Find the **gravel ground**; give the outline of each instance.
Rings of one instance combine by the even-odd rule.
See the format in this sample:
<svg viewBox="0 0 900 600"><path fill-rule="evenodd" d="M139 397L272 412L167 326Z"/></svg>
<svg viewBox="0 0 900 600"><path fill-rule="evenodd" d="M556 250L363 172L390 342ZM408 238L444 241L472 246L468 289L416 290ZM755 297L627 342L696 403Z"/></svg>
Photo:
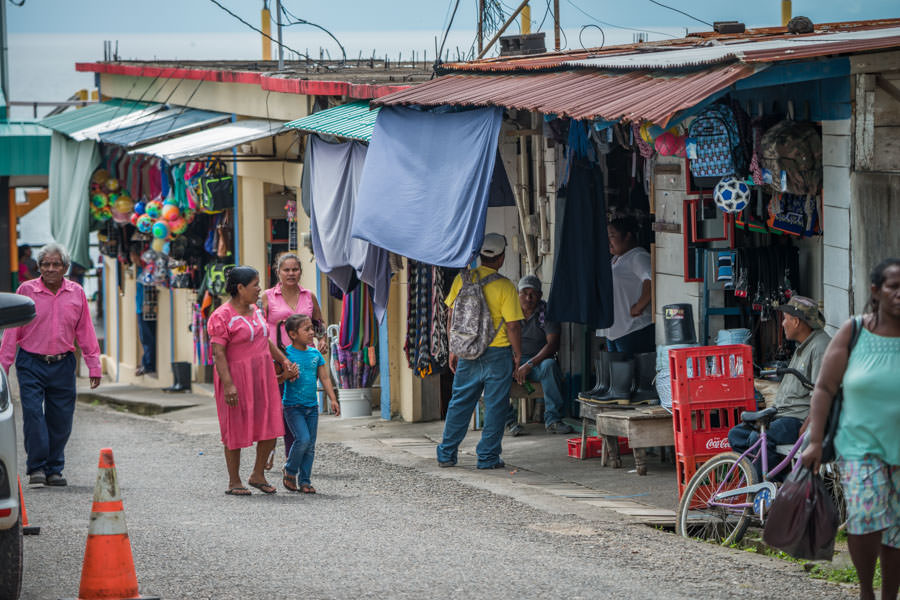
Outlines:
<svg viewBox="0 0 900 600"><path fill-rule="evenodd" d="M854 589L809 579L797 565L687 540L646 527L552 515L503 496L354 453L337 443L320 444L312 479L320 493L314 496L286 493L274 472L269 479L280 488L274 496L231 497L223 494L227 481L218 436L180 434L168 423L79 404L67 455L69 488L37 488L25 490L31 523L43 527L40 536L26 538L26 571L22 597L37 600L77 595L99 450L108 445L114 450L141 592L168 598L565 598L854 598ZM244 452L244 477L249 472L251 453Z"/></svg>

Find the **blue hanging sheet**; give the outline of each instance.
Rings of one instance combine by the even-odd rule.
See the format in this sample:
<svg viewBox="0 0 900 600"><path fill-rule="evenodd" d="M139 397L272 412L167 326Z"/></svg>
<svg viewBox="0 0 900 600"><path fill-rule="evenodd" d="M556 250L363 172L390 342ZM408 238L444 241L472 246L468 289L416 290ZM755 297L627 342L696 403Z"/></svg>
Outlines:
<svg viewBox="0 0 900 600"><path fill-rule="evenodd" d="M358 200L359 178L366 159L366 146L358 142L330 144L315 136L310 136L306 167L310 191L310 216L312 244L317 265L346 294L355 284L356 277L374 288L375 313L379 321L383 319L388 299L391 273L387 251L360 240L351 238L351 220Z"/></svg>
<svg viewBox="0 0 900 600"><path fill-rule="evenodd" d="M383 107L378 116L362 174L352 224L352 236L409 258L438 266L459 268L465 266L480 248L483 238L490 186L495 165L502 109L496 108L438 114L399 107Z"/></svg>

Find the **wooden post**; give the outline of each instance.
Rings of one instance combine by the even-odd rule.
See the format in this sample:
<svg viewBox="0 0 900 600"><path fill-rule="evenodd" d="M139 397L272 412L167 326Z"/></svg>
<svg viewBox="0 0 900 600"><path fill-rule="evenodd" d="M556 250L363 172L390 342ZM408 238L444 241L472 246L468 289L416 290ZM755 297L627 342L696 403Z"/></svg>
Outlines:
<svg viewBox="0 0 900 600"><path fill-rule="evenodd" d="M477 59L481 59L490 49L493 45L500 37L528 3L530 0L524 0L517 8L498 31L491 39L485 47L478 54Z"/></svg>

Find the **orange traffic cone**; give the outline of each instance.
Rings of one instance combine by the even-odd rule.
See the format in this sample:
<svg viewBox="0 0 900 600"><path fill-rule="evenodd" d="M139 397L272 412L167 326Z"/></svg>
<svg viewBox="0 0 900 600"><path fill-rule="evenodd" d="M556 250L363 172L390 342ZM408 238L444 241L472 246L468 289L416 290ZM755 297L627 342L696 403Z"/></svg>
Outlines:
<svg viewBox="0 0 900 600"><path fill-rule="evenodd" d="M21 509L22 519L22 529L23 535L38 535L40 532L40 526L31 526L29 523L21 482L21 478L17 476L19 493L19 504Z"/></svg>
<svg viewBox="0 0 900 600"><path fill-rule="evenodd" d="M138 586L130 542L127 532L112 450L104 447L100 452L98 477L96 483L79 593L78 600L119 600L140 598L151 599L139 595Z"/></svg>

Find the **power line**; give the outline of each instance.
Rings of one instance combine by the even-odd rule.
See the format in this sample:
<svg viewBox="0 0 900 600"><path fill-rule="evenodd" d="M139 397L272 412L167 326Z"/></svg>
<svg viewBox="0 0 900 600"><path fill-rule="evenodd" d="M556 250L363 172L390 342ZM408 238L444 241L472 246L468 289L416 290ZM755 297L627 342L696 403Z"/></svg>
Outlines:
<svg viewBox="0 0 900 600"><path fill-rule="evenodd" d="M651 30L641 29L617 25L607 22L601 20L588 13L575 4L572 0L566 0L570 5L587 17L603 25L614 28L639 32L652 33L657 35L661 35L673 38L677 38L677 36L670 34Z"/></svg>
<svg viewBox="0 0 900 600"><path fill-rule="evenodd" d="M293 22L284 24L288 26L297 25L308 25L319 29L324 32L334 40L342 51L343 58L342 62L346 63L346 52L344 47L332 32L322 26L296 16L292 13L283 5L282 5L281 9L284 16L289 19L293 19ZM279 25L281 19L279 18Z"/></svg>
<svg viewBox="0 0 900 600"><path fill-rule="evenodd" d="M450 30L452 26L459 4L459 0L456 0L449 22L444 32L444 36L439 49L438 50L434 65L436 68L441 62L440 58L443 52L444 46Z"/></svg>
<svg viewBox="0 0 900 600"><path fill-rule="evenodd" d="M690 18L694 20L714 28L714 25L696 17L684 11L678 9L671 6L666 5L656 0L648 0L652 3L667 9L674 11Z"/></svg>
<svg viewBox="0 0 900 600"><path fill-rule="evenodd" d="M20 1L13 0L9 0L10 3L18 7L23 7L26 1L27 0L18 0Z"/></svg>
<svg viewBox="0 0 900 600"><path fill-rule="evenodd" d="M309 56L290 47L280 42L248 22L216 0L209 0L215 5L251 29L262 35L279 46L299 56L303 56L306 60L310 60Z"/></svg>

